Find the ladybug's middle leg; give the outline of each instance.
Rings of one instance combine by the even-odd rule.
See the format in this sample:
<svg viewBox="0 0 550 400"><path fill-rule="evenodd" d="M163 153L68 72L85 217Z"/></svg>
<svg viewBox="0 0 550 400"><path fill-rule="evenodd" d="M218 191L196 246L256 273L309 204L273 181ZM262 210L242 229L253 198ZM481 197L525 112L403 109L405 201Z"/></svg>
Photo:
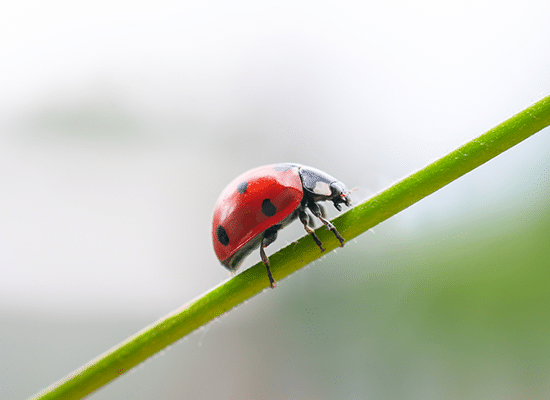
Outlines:
<svg viewBox="0 0 550 400"><path fill-rule="evenodd" d="M268 276L270 283L270 288L275 288L276 284L271 272L269 260L266 254L264 249L276 240L277 232L280 228L280 227L276 225L266 230L263 235L260 245L260 255L263 262L266 267Z"/></svg>
<svg viewBox="0 0 550 400"><path fill-rule="evenodd" d="M308 202L307 206L314 216L320 219L323 224L334 234L339 241L340 242L340 246L343 247L344 245L344 239L340 234L338 231L331 222L326 219L325 219L319 206L314 202L310 201L311 202Z"/></svg>
<svg viewBox="0 0 550 400"><path fill-rule="evenodd" d="M304 226L304 228L308 234L310 234L322 252L326 251L325 250L322 243L315 233L313 229L310 226L309 222L310 217L308 215L305 211L301 210L299 213L299 218L300 220Z"/></svg>

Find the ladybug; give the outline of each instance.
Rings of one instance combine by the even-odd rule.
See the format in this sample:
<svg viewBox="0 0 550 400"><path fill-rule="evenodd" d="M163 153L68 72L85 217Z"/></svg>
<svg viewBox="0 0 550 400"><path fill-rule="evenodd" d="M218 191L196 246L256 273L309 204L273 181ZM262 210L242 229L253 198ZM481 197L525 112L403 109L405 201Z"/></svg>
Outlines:
<svg viewBox="0 0 550 400"><path fill-rule="evenodd" d="M340 246L344 246L344 239L333 225L324 216L324 209L317 202L331 200L338 211L342 209L340 203L350 207L351 203L350 192L343 183L323 171L310 167L292 163L280 163L256 168L244 173L232 181L223 191L217 201L214 210L212 229L212 235L214 250L222 265L231 271L236 271L244 259L256 248L260 246L260 256L267 269L270 286L274 289L275 283L270 268L269 260L264 249L275 241L279 230L297 218L301 221L306 231L313 239L322 252L325 248L313 230L313 218L306 212L306 208L325 225L339 240Z"/></svg>

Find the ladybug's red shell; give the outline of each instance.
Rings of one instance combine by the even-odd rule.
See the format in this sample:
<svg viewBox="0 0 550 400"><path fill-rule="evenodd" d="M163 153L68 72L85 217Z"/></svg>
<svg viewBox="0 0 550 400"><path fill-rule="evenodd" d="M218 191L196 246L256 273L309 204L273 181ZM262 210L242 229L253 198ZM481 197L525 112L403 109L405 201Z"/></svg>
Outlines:
<svg viewBox="0 0 550 400"><path fill-rule="evenodd" d="M215 252L221 263L229 269L234 270L240 265L241 253L247 253L247 249L252 248L257 244L261 233L273 226L280 223L292 214L299 206L303 197L303 188L297 165L289 164L274 164L253 169L239 176L228 185L219 197L214 210L212 233Z"/></svg>

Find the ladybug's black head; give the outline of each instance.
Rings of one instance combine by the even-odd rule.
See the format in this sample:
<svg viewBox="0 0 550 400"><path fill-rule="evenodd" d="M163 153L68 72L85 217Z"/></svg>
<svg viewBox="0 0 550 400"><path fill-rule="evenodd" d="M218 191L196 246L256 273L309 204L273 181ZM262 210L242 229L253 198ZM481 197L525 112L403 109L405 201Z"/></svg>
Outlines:
<svg viewBox="0 0 550 400"><path fill-rule="evenodd" d="M339 211L342 209L339 203L344 203L347 207L351 207L351 201L350 192L345 186L342 182L336 181L330 184L331 194L331 199L334 204L335 208Z"/></svg>

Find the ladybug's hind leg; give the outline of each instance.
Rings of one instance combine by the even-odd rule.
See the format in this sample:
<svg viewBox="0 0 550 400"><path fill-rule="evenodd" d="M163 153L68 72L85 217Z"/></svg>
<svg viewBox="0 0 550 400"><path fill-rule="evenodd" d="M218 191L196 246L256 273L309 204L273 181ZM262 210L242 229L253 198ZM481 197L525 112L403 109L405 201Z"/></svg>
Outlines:
<svg viewBox="0 0 550 400"><path fill-rule="evenodd" d="M299 213L299 218L302 223L304 226L304 228L308 234L310 234L322 252L326 251L325 250L322 245L322 243L315 233L311 226L313 225L308 214L304 211L302 209Z"/></svg>
<svg viewBox="0 0 550 400"><path fill-rule="evenodd" d="M277 231L281 228L276 225L266 230L263 235L260 245L260 255L263 262L266 267L268 276L270 283L270 288L275 288L276 284L271 272L269 260L266 254L264 249L276 240L277 236Z"/></svg>
<svg viewBox="0 0 550 400"><path fill-rule="evenodd" d="M324 218L324 216L319 205L314 202L308 202L307 206L313 214L316 217L321 220L321 221L336 237L339 241L340 242L340 246L343 247L344 245L344 240L343 238L338 231L331 222Z"/></svg>

